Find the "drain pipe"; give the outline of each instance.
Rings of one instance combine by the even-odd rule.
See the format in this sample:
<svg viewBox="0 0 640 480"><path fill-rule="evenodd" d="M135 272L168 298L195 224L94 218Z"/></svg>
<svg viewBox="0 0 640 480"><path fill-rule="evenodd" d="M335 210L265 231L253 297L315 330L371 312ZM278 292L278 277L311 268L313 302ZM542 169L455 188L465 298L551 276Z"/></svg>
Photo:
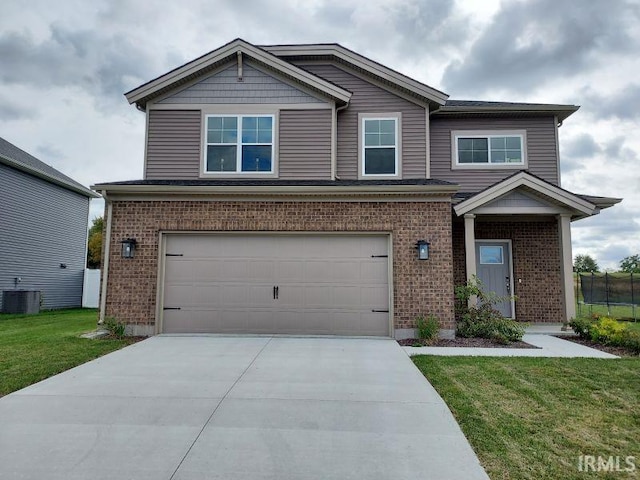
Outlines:
<svg viewBox="0 0 640 480"><path fill-rule="evenodd" d="M105 234L103 238L105 242L104 247L104 255L102 269L102 279L100 300L99 325L103 324L105 320L107 287L109 266L112 220L112 202L107 196L106 191L102 191L101 193L105 201L106 210L105 211L107 218Z"/></svg>
<svg viewBox="0 0 640 480"><path fill-rule="evenodd" d="M340 179L337 174L337 151L338 133L337 122L338 112L339 112L345 109L349 106L349 101L343 106L336 108L334 101L332 108L332 140L331 163L331 179L332 181Z"/></svg>

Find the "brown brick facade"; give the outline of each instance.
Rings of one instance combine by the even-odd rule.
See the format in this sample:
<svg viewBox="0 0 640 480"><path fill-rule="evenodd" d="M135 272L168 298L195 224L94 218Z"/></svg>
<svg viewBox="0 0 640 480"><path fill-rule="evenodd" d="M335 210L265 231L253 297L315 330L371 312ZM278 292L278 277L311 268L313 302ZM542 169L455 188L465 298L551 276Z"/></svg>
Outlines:
<svg viewBox="0 0 640 480"><path fill-rule="evenodd" d="M535 322L561 322L564 317L561 272L561 257L557 222L554 217L544 221L524 222L491 222L476 219L475 228L476 239L508 239L512 241L515 296L517 296L516 307L516 317L518 321ZM464 238L464 223L456 219L453 224L454 285L464 284L466 277Z"/></svg>
<svg viewBox="0 0 640 480"><path fill-rule="evenodd" d="M388 232L392 234L393 252L394 325L396 329L413 328L416 316L433 313L441 321L441 328L454 329L453 304L453 264L451 244L451 204L447 202L260 202L195 201L178 200L174 201L113 201L113 212L105 315L133 325L153 325L155 321L159 231L189 231L340 232ZM120 251L120 240L132 236L139 242L134 259L122 259ZM427 239L431 244L431 259L419 262L414 245L418 239Z"/></svg>

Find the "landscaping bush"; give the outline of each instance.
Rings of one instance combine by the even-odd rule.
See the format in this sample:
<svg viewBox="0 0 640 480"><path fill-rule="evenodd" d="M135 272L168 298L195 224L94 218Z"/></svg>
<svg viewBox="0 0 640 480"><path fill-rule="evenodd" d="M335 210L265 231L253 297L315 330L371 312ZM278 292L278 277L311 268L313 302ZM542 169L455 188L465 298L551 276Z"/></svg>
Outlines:
<svg viewBox="0 0 640 480"><path fill-rule="evenodd" d="M596 320L592 318L583 317L579 317L571 320L569 324L574 331L580 338L587 339L591 339L591 330Z"/></svg>
<svg viewBox="0 0 640 480"><path fill-rule="evenodd" d="M626 325L619 322L612 318L606 317L602 317L593 323L590 329L590 335L592 340L604 344L620 344L622 339L623 332L627 329Z"/></svg>
<svg viewBox="0 0 640 480"><path fill-rule="evenodd" d="M432 314L425 319L425 317L421 316L416 319L416 324L418 336L419 339L428 341L429 342L434 340L437 336L439 329L439 323L436 317Z"/></svg>
<svg viewBox="0 0 640 480"><path fill-rule="evenodd" d="M456 301L456 311L459 317L456 328L456 334L461 337L475 337L492 339L502 343L508 343L521 340L524 334L524 327L515 321L504 317L494 306L501 302L511 300L511 297L500 297L492 293L487 294L482 291L480 280L475 277L465 285L456 287L455 291ZM475 305L469 306L469 299L474 296L478 298Z"/></svg>
<svg viewBox="0 0 640 480"><path fill-rule="evenodd" d="M601 344L626 348L635 354L640 354L640 332L635 330L631 330L624 324L612 318L597 315L590 318L584 317L574 319L568 324L573 328L574 332L584 339L588 339Z"/></svg>
<svg viewBox="0 0 640 480"><path fill-rule="evenodd" d="M635 355L640 355L640 331L636 331L627 329L622 333L620 340L620 345L632 351Z"/></svg>

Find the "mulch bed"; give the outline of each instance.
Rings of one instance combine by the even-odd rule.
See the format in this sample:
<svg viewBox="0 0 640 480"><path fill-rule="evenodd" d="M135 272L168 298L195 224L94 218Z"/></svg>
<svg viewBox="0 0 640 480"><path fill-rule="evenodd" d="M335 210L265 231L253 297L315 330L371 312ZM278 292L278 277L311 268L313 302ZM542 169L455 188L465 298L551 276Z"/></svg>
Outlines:
<svg viewBox="0 0 640 480"><path fill-rule="evenodd" d="M408 339L398 340L398 343L402 346L420 346L443 347L464 347L487 348L522 348L533 349L540 348L521 341L515 342L508 344L503 344L490 339L478 338L469 338L457 337L454 339L437 339L431 342L418 339Z"/></svg>
<svg viewBox="0 0 640 480"><path fill-rule="evenodd" d="M629 357L630 356L636 357L639 356L632 351L624 347L605 345L587 339L583 339L579 337L575 336L556 336L558 338L569 341L602 351L608 353L619 356Z"/></svg>

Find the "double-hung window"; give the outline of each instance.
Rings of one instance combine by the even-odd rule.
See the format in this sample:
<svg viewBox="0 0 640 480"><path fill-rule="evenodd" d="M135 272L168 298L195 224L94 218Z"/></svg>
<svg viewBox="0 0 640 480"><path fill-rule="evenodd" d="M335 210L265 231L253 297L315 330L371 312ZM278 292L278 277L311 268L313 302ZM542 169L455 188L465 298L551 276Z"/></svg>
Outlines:
<svg viewBox="0 0 640 480"><path fill-rule="evenodd" d="M206 138L205 173L220 173L224 174L241 173L274 173L274 117L270 115L207 115L206 120Z"/></svg>
<svg viewBox="0 0 640 480"><path fill-rule="evenodd" d="M360 146L360 177L399 177L400 164L399 125L399 116L387 116L372 115L362 116L360 126L361 137Z"/></svg>
<svg viewBox="0 0 640 480"><path fill-rule="evenodd" d="M506 131L489 133L475 132L454 132L454 167L461 168L469 167L508 168L512 167L521 168L526 165L525 133L518 131Z"/></svg>

